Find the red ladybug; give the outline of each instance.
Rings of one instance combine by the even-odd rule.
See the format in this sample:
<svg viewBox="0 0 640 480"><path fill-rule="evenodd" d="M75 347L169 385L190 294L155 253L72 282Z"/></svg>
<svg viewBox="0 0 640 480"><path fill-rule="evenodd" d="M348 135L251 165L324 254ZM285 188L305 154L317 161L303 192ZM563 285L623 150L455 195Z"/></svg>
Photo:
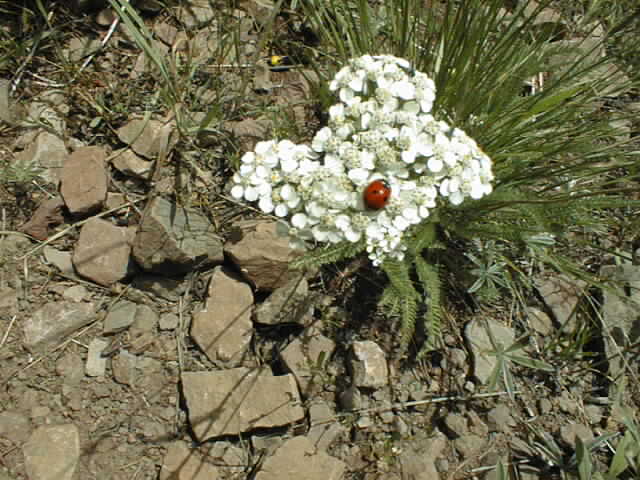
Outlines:
<svg viewBox="0 0 640 480"><path fill-rule="evenodd" d="M369 209L374 210L379 210L385 207L389 200L391 195L391 189L389 185L385 180L379 179L380 180L375 180L368 185L364 191L363 196L364 202Z"/></svg>

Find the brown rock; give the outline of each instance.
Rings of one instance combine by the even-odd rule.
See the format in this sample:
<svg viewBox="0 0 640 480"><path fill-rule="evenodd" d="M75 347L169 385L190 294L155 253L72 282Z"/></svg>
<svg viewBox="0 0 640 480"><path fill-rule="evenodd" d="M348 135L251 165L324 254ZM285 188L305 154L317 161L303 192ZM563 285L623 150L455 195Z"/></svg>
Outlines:
<svg viewBox="0 0 640 480"><path fill-rule="evenodd" d="M153 162L142 158L137 155L130 149L123 149L113 153L117 156L112 157L111 162L112 164L117 170L126 175L145 180L149 178L152 172Z"/></svg>
<svg viewBox="0 0 640 480"><path fill-rule="evenodd" d="M306 437L298 436L285 441L274 454L265 460L255 478L257 480L303 479L308 480L339 480L343 478L346 465L341 461L316 448Z"/></svg>
<svg viewBox="0 0 640 480"><path fill-rule="evenodd" d="M359 387L377 388L386 385L388 380L388 368L386 358L382 349L374 341L358 341L353 343L351 355L350 368L353 384Z"/></svg>
<svg viewBox="0 0 640 480"><path fill-rule="evenodd" d="M106 201L108 180L105 168L106 155L103 149L99 147L84 147L73 152L65 162L60 177L60 193L67 207L72 214L85 215L100 210Z"/></svg>
<svg viewBox="0 0 640 480"><path fill-rule="evenodd" d="M23 327L25 340L24 344L32 352L57 342L69 334L91 322L94 318L95 306L89 303L55 302L49 302L30 316L26 318Z"/></svg>
<svg viewBox="0 0 640 480"><path fill-rule="evenodd" d="M20 227L20 231L25 233L39 240L43 241L47 239L49 235L49 229L63 223L64 219L62 212L64 205L63 199L59 197L55 197L44 201L40 204L28 222Z"/></svg>
<svg viewBox="0 0 640 480"><path fill-rule="evenodd" d="M134 119L119 129L117 133L120 140L131 147L135 153L151 160L156 158L163 142L168 142L167 147L169 149L175 144L176 136L174 133L174 126L171 124L164 125L161 121L151 119L147 120L141 119Z"/></svg>
<svg viewBox="0 0 640 480"><path fill-rule="evenodd" d="M312 319L313 307L311 300L308 293L308 282L300 273L297 278L293 278L286 284L274 290L272 294L261 304L256 308L255 315L255 320L259 323L272 325L282 323L292 323L307 324Z"/></svg>
<svg viewBox="0 0 640 480"><path fill-rule="evenodd" d="M169 445L165 455L160 475L160 480L216 480L221 477L217 468L208 461L204 459L196 450L191 449L185 442L177 441Z"/></svg>
<svg viewBox="0 0 640 480"><path fill-rule="evenodd" d="M187 272L197 267L204 267L219 263L224 260L221 240L215 233L214 228L210 221L196 211L182 207L160 197L156 197L147 207L141 224L133 244L133 255L140 266L145 270L174 275Z"/></svg>
<svg viewBox="0 0 640 480"><path fill-rule="evenodd" d="M304 414L295 380L292 375L274 376L266 369L242 368L205 372L187 372L182 375L183 388L189 413L189 421L198 441L204 441L210 438L226 435L234 435L254 429L288 425L303 418Z"/></svg>
<svg viewBox="0 0 640 480"><path fill-rule="evenodd" d="M253 302L253 295L250 287L227 273L223 268L217 267L214 272L209 283L208 294L204 310L194 315L191 328L191 336L205 353L212 362L222 361L229 366L236 366L240 365L249 346L253 327L251 320L251 313Z"/></svg>
<svg viewBox="0 0 640 480"><path fill-rule="evenodd" d="M288 237L280 232L277 222L267 221L246 221L238 223L229 241L225 246L225 251L239 268L244 276L260 290L272 290L284 285L292 279L300 276L300 272L289 271L289 263L299 254L290 247Z"/></svg>
<svg viewBox="0 0 640 480"><path fill-rule="evenodd" d="M126 227L117 227L105 220L94 218L86 222L81 229L79 237L72 259L75 268L79 274L101 285L108 286L124 278L127 274L130 267L130 257L131 247L129 242L130 238Z"/></svg>
<svg viewBox="0 0 640 480"><path fill-rule="evenodd" d="M78 428L72 424L64 425L44 425L35 430L23 448L26 471L29 479L37 480L72 480L80 454L80 444Z"/></svg>

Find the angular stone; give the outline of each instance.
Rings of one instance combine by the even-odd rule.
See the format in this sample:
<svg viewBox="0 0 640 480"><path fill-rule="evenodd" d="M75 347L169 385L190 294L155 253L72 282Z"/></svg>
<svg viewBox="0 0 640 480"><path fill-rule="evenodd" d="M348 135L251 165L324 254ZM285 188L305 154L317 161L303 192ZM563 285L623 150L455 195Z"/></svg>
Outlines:
<svg viewBox="0 0 640 480"><path fill-rule="evenodd" d="M33 214L29 221L20 227L20 231L32 236L39 240L43 241L47 239L51 228L63 223L64 219L62 212L64 207L64 203L60 197L55 197L46 200L41 203Z"/></svg>
<svg viewBox="0 0 640 480"><path fill-rule="evenodd" d="M223 362L230 366L236 366L240 365L249 346L253 329L253 325L251 321L251 312L253 304L253 295L250 287L219 267L214 272L209 283L208 294L204 309L194 315L191 327L191 336L212 362Z"/></svg>
<svg viewBox="0 0 640 480"><path fill-rule="evenodd" d="M469 322L465 328L464 334L469 344L475 368L474 374L483 384L488 381L495 368L497 361L497 357L491 353L496 351L497 347L505 349L513 344L515 339L514 331L501 323L490 318L483 322L476 320ZM492 345L492 337L497 345ZM487 329L491 330L492 335L490 336Z"/></svg>
<svg viewBox="0 0 640 480"><path fill-rule="evenodd" d="M572 331L575 327L575 311L579 301L587 285L584 281L577 279L571 280L564 276L557 276L545 279L538 284L537 288L545 303L551 310L554 315L556 320L564 331Z"/></svg>
<svg viewBox="0 0 640 480"><path fill-rule="evenodd" d="M195 268L201 268L218 263L222 263L224 259L221 240L215 233L214 228L209 220L195 211L181 207L160 197L156 197L147 207L146 211L133 244L133 254L137 262L143 269L169 275L175 275L187 272Z"/></svg>
<svg viewBox="0 0 640 480"><path fill-rule="evenodd" d="M125 350L122 350L113 358L111 366L112 366L112 370L115 381L122 384L133 386L135 383L137 357Z"/></svg>
<svg viewBox="0 0 640 480"><path fill-rule="evenodd" d="M77 354L73 352L67 352L64 356L59 359L56 364L56 373L60 376L64 377L63 381L65 385L73 386L79 384L84 377L85 372L84 367L84 363L81 357Z"/></svg>
<svg viewBox="0 0 640 480"><path fill-rule="evenodd" d="M46 348L51 345L57 343L65 337L94 320L95 306L91 303L53 302L49 302L25 319L24 326L25 346L32 352Z"/></svg>
<svg viewBox="0 0 640 480"><path fill-rule="evenodd" d="M111 162L116 169L125 175L145 180L149 179L152 171L153 162L148 160L144 160L129 149L123 149L113 153L116 157L112 157Z"/></svg>
<svg viewBox="0 0 640 480"><path fill-rule="evenodd" d="M87 289L82 285L75 285L68 288L63 291L62 296L65 300L69 300L75 302L81 302L87 297L88 293Z"/></svg>
<svg viewBox="0 0 640 480"><path fill-rule="evenodd" d="M225 251L247 279L260 290L273 290L286 284L292 279L299 277L300 272L289 271L289 264L300 253L290 247L288 236L281 231L277 223L272 221L247 221L238 223L225 247Z"/></svg>
<svg viewBox="0 0 640 480"><path fill-rule="evenodd" d="M168 151L176 141L176 136L174 133L174 127L171 123L165 125L161 122L157 120L134 119L118 129L117 134L120 140L131 147L135 153L153 161L157 156L163 142L168 142L167 147Z"/></svg>
<svg viewBox="0 0 640 480"><path fill-rule="evenodd" d="M353 384L359 387L374 388L378 388L387 384L388 380L388 368L385 354L381 348L373 341L357 341L352 344L351 357L349 365Z"/></svg>
<svg viewBox="0 0 640 480"><path fill-rule="evenodd" d="M330 339L324 336L314 328L308 328L302 335L289 343L280 353L280 359L287 369L296 377L301 391L304 395L311 396L314 384L322 385L324 379L320 376L325 372L326 364L335 349L335 343Z"/></svg>
<svg viewBox="0 0 640 480"><path fill-rule="evenodd" d="M190 0L187 5L180 8L177 13L178 19L189 29L202 26L214 19L217 14L216 8L207 0Z"/></svg>
<svg viewBox="0 0 640 480"><path fill-rule="evenodd" d="M129 230L125 227L118 227L105 220L98 218L92 218L82 226L72 259L76 271L81 275L101 285L109 286L126 277L131 268L130 263L130 256L131 250Z"/></svg>
<svg viewBox="0 0 640 480"><path fill-rule="evenodd" d="M68 152L64 142L60 137L46 131L42 131L36 137L34 141L30 143L26 149L15 156L15 162L22 163L32 164L43 169L40 176L50 183L57 183L64 163L68 156Z"/></svg>
<svg viewBox="0 0 640 480"><path fill-rule="evenodd" d="M78 428L72 424L62 425L44 425L35 430L23 448L26 472L30 480L72 480L80 454L80 444Z"/></svg>
<svg viewBox="0 0 640 480"><path fill-rule="evenodd" d="M255 321L262 324L274 325L281 323L294 323L307 324L312 317L313 310L313 306L308 295L308 283L304 277L298 276L298 278L293 278L283 286L275 289L271 295L261 304L256 308L255 315Z"/></svg>
<svg viewBox="0 0 640 480"><path fill-rule="evenodd" d="M89 344L88 349L86 365L86 369L85 370L88 377L95 377L104 376L106 370L107 358L102 356L102 352L106 349L109 344L108 341L98 338L94 338Z"/></svg>
<svg viewBox="0 0 640 480"><path fill-rule="evenodd" d="M271 480L294 479L317 480L342 480L346 467L345 463L316 448L308 439L302 436L297 436L286 441L278 448L274 454L265 460L254 480Z"/></svg>
<svg viewBox="0 0 640 480"><path fill-rule="evenodd" d="M180 318L176 315L172 313L168 313L160 316L159 325L159 329L163 331L174 330L179 326Z"/></svg>
<svg viewBox="0 0 640 480"><path fill-rule="evenodd" d="M105 167L106 153L101 147L84 147L73 152L65 162L60 175L60 193L67 207L72 214L81 215L86 215L100 210L106 201L107 193L108 178Z"/></svg>
<svg viewBox="0 0 640 480"><path fill-rule="evenodd" d="M162 468L160 472L160 480L215 480L222 478L218 468L210 463L207 459L203 459L200 453L196 449L190 448L185 442L177 441L170 444L164 457Z"/></svg>
<svg viewBox="0 0 640 480"><path fill-rule="evenodd" d="M537 308L533 307L527 307L526 312L531 326L534 330L542 335L549 335L553 330L553 324L551 318L543 311Z"/></svg>
<svg viewBox="0 0 640 480"><path fill-rule="evenodd" d="M619 378L625 370L625 363L633 361L633 350L631 346L638 342L640 338L640 280L640 266L627 264L618 266L604 266L601 271L602 276L612 281L611 287L603 289L603 302L602 311L605 346L606 355L609 359L609 373L612 378Z"/></svg>
<svg viewBox="0 0 640 480"><path fill-rule="evenodd" d="M31 430L31 423L27 416L18 411L8 410L0 412L0 437L9 440L18 444L24 442L29 437Z"/></svg>
<svg viewBox="0 0 640 480"><path fill-rule="evenodd" d="M110 334L119 332L124 330L131 326L135 320L137 305L131 301L121 300L115 303L104 319L103 334Z"/></svg>
<svg viewBox="0 0 640 480"><path fill-rule="evenodd" d="M312 443L316 449L326 451L336 438L341 435L347 433L347 429L336 420L335 412L331 406L325 403L313 403L309 408L310 429L306 436Z"/></svg>
<svg viewBox="0 0 640 480"><path fill-rule="evenodd" d="M43 252L45 259L48 263L58 268L64 275L73 277L75 276L75 272L72 261L72 252L60 251L48 245L44 247Z"/></svg>
<svg viewBox="0 0 640 480"><path fill-rule="evenodd" d="M202 442L208 439L225 435L235 435L258 428L269 428L288 425L303 418L304 414L295 380L292 375L274 376L266 369L253 369L240 367L221 371L201 372L186 372L182 374L182 383L189 414L189 421L197 439Z"/></svg>
<svg viewBox="0 0 640 480"><path fill-rule="evenodd" d="M172 302L177 302L186 289L186 285L182 280L174 279L152 274L139 274L134 277L132 284L134 288Z"/></svg>

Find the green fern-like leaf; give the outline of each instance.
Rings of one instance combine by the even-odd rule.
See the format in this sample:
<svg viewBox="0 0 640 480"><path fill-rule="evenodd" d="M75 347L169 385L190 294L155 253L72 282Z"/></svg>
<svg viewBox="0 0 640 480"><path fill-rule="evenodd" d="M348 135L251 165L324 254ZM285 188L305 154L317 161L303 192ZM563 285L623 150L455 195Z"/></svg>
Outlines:
<svg viewBox="0 0 640 480"><path fill-rule="evenodd" d="M291 267L295 269L317 268L327 264L334 263L344 259L353 257L365 250L365 243L362 241L357 243L343 242L333 245L329 245L323 248L316 249L305 254L295 260L291 263Z"/></svg>
<svg viewBox="0 0 640 480"><path fill-rule="evenodd" d="M417 314L419 294L416 290L410 277L410 271L406 262L393 261L389 260L382 264L382 268L388 276L390 283L397 292L398 298L398 303L401 316L401 347L405 350L414 334Z"/></svg>
<svg viewBox="0 0 640 480"><path fill-rule="evenodd" d="M415 258L415 267L423 289L428 299L428 304L426 312L424 316L424 323L426 335L426 341L418 355L419 358L429 351L437 348L439 340L441 336L441 320L442 316L441 293L441 282L438 267L430 264L421 257Z"/></svg>

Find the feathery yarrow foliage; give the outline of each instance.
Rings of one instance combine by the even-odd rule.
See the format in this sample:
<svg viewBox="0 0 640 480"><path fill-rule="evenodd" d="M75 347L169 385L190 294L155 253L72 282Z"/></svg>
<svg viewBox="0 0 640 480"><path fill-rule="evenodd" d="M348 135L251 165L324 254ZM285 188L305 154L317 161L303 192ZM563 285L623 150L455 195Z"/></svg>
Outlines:
<svg viewBox="0 0 640 480"><path fill-rule="evenodd" d="M334 244L363 242L374 265L380 265L386 260L403 260L408 246L405 238L415 226L426 220L441 201L459 206L466 198L479 199L491 192L493 176L491 159L463 131L435 118L431 112L436 97L435 84L426 74L415 71L407 60L387 55L376 56L364 55L351 61L336 74L328 88L338 96L339 101L330 107L328 124L317 132L310 145L298 145L286 139L259 142L254 150L244 155L231 192L234 197L257 203L260 209L288 221L289 233L295 246L302 247L309 241ZM362 194L374 180L384 180L391 191L390 199L383 209L371 209Z"/></svg>

